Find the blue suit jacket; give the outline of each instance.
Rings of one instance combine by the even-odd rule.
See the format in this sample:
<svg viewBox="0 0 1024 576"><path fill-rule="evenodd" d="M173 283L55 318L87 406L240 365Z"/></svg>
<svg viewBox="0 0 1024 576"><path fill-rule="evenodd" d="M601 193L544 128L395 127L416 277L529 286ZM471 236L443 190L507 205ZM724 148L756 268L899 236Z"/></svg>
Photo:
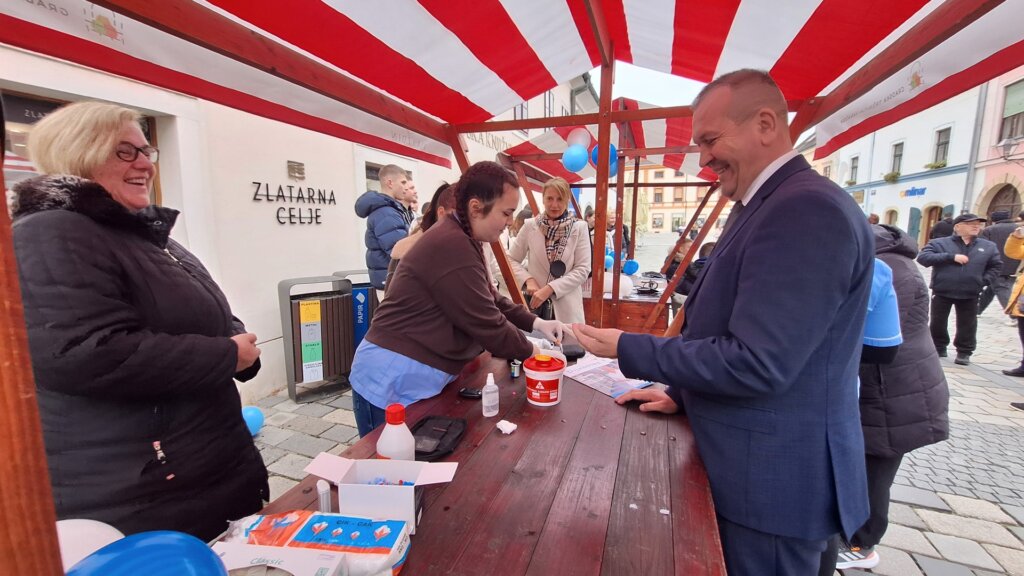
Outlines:
<svg viewBox="0 0 1024 576"><path fill-rule="evenodd" d="M858 406L858 367L865 316L872 280L874 241L866 219L852 199L835 184L814 172L803 157L797 156L770 177L719 242L686 301L686 322L679 338L624 333L618 343L619 363L625 375L663 382L688 415L707 470L717 512L733 522L768 533L806 539L821 539L841 531L851 535L868 517L863 439Z"/></svg>

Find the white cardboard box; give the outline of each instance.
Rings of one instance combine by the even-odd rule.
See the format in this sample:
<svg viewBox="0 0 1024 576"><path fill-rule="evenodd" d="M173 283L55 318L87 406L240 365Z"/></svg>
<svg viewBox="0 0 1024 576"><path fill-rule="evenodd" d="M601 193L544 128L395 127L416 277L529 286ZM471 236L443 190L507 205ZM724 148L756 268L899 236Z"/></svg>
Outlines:
<svg viewBox="0 0 1024 576"><path fill-rule="evenodd" d="M414 535L417 521L415 502L415 487L449 482L453 479L458 464L453 462L434 463L381 459L353 460L321 452L304 470L308 472L338 485L339 514L375 519L404 520ZM403 486L393 485L374 485L369 482L381 476L390 482L413 481L414 485Z"/></svg>
<svg viewBox="0 0 1024 576"><path fill-rule="evenodd" d="M260 546L242 543L216 542L211 549L218 555L228 571L258 566L265 566L282 569L296 576L333 576L341 573L344 566L344 553L302 548Z"/></svg>

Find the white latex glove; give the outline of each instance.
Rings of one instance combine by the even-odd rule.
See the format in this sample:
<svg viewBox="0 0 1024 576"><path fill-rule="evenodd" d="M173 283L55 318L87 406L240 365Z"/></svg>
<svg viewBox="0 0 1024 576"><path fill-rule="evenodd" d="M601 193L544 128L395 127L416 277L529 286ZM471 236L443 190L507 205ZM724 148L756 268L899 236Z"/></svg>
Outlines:
<svg viewBox="0 0 1024 576"><path fill-rule="evenodd" d="M533 329L542 333L550 341L557 345L561 344L563 333L563 324L556 320L545 320L540 318L536 318L533 324Z"/></svg>

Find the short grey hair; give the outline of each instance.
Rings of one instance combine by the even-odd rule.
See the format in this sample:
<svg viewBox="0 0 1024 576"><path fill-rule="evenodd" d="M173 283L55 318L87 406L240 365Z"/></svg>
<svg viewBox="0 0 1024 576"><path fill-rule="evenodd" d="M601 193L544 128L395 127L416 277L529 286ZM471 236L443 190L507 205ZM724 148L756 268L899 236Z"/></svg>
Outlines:
<svg viewBox="0 0 1024 576"><path fill-rule="evenodd" d="M728 112L730 118L735 122L743 121L759 109L767 107L773 110L785 125L788 125L788 110L785 98L774 80L767 71L754 69L740 69L722 75L715 79L701 90L691 105L691 110L696 110L708 94L719 88L728 87L732 92L741 93L746 97L738 102L744 104L738 108L736 99Z"/></svg>
<svg viewBox="0 0 1024 576"><path fill-rule="evenodd" d="M67 105L50 114L33 126L28 139L28 148L30 159L42 174L66 174L91 179L96 169L110 158L117 144L121 132L126 125L139 122L141 115L137 111L113 104L91 101L85 101Z"/></svg>

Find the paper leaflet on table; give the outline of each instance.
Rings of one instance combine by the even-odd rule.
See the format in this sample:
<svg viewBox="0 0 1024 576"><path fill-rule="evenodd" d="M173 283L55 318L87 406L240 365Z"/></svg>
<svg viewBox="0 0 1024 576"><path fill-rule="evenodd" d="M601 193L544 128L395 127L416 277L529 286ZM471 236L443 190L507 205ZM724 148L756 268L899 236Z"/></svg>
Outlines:
<svg viewBox="0 0 1024 576"><path fill-rule="evenodd" d="M619 369L617 360L598 357L588 352L573 365L566 368L564 375L613 398L617 398L630 390L648 388L652 383L648 381L626 378Z"/></svg>

